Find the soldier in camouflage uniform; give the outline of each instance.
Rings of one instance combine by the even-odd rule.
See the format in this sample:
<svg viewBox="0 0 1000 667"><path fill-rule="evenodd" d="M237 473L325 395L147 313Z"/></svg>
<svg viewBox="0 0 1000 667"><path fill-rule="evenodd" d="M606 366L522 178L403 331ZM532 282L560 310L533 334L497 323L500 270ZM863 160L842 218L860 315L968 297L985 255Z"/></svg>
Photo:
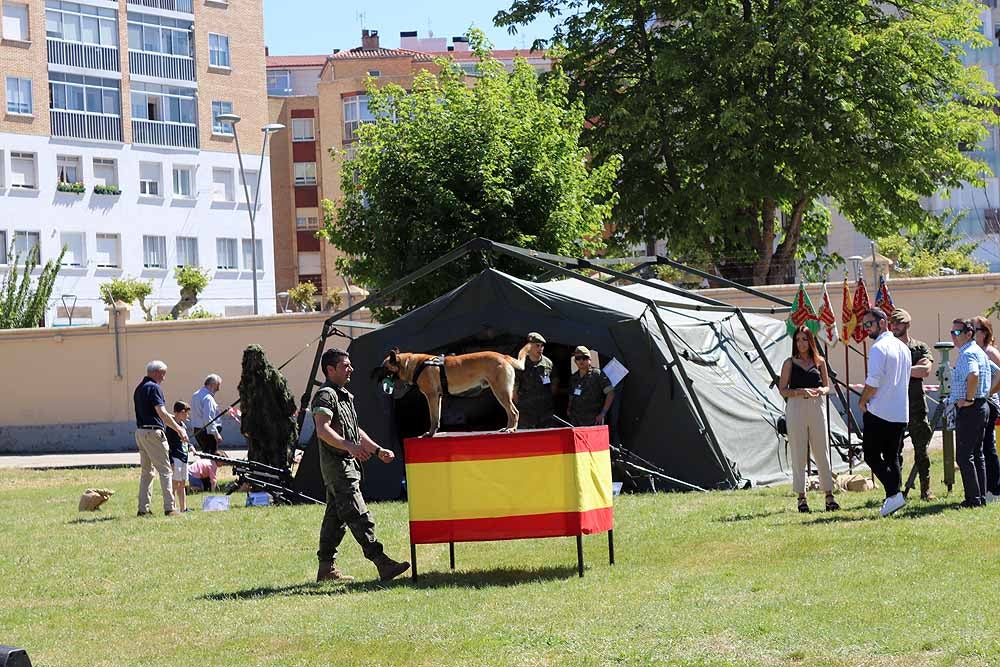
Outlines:
<svg viewBox="0 0 1000 667"><path fill-rule="evenodd" d="M592 368L590 351L585 346L578 346L574 351L574 359L579 370L571 376L568 415L570 423L575 426L588 426L604 424L606 416L614 399L614 389L610 381L603 371Z"/></svg>
<svg viewBox="0 0 1000 667"><path fill-rule="evenodd" d="M910 348L912 363L908 390L909 402L909 419L908 428L920 481L920 495L922 500L934 500L935 496L930 489L930 463L927 451L933 432L928 420L926 403L923 388L923 378L929 377L933 359L928 345L909 336L908 332L912 318L906 310L895 309L889 319L893 334Z"/></svg>
<svg viewBox="0 0 1000 667"><path fill-rule="evenodd" d="M317 581L351 581L355 578L344 574L335 566L338 549L348 527L362 548L364 556L375 564L383 582L392 579L409 569L409 562L397 562L385 555L382 544L375 538L375 525L360 491L361 471L359 462L367 461L374 455L385 464L394 460L394 452L379 446L359 427L352 395L345 388L353 371L348 355L342 350L331 348L322 355L321 366L327 380L316 393L310 406L315 423L320 465L326 491L326 510L320 532Z"/></svg>
<svg viewBox="0 0 1000 667"><path fill-rule="evenodd" d="M553 397L557 389L557 385L552 361L541 353L546 342L543 336L536 332L528 333L528 355L524 362L525 370L518 375L513 397L519 412L518 429L535 429L553 426Z"/></svg>

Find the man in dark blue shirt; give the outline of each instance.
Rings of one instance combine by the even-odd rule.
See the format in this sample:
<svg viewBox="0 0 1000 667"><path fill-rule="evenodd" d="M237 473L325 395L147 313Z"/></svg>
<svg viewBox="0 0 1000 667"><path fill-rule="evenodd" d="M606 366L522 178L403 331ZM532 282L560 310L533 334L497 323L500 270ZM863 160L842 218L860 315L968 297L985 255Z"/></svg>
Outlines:
<svg viewBox="0 0 1000 667"><path fill-rule="evenodd" d="M160 479L165 514L169 516L178 515L172 490L172 470L169 457L169 446L165 433L166 426L175 431L183 442L189 441L186 430L178 424L167 410L160 385L166 377L167 365L161 361L155 360L146 365L146 375L133 392L136 421L135 439L140 456L141 473L138 497L138 517L151 515L151 486L154 469Z"/></svg>

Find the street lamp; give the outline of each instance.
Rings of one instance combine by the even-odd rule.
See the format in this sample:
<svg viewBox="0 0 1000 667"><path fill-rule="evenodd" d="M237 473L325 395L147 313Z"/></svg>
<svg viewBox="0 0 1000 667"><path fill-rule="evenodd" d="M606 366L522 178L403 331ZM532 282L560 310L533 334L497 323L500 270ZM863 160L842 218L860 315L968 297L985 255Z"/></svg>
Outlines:
<svg viewBox="0 0 1000 667"><path fill-rule="evenodd" d="M68 326L72 327L72 319L77 301L77 296L74 294L62 294L60 297L69 322ZM68 300L72 301L68 304Z"/></svg>
<svg viewBox="0 0 1000 667"><path fill-rule="evenodd" d="M290 299L290 293L287 291L277 292L278 301L281 305L283 314L284 313L288 312L289 303Z"/></svg>
<svg viewBox="0 0 1000 667"><path fill-rule="evenodd" d="M217 121L228 123L232 126L237 152L240 170L250 219L251 233L251 261L253 293L253 311L255 315L259 314L258 306L257 272L256 249L255 218L259 195L260 184L263 178L263 165L268 137L272 134L286 128L284 125L275 123L268 124L261 128L263 139L258 175L252 205L250 198L236 125L242 118L238 115L230 113L216 116Z"/></svg>

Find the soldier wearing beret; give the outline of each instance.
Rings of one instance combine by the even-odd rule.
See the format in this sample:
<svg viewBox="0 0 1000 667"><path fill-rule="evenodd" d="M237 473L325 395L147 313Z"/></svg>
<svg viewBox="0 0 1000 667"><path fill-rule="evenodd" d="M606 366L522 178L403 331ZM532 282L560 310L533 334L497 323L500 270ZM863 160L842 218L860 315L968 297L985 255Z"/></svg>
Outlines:
<svg viewBox="0 0 1000 667"><path fill-rule="evenodd" d="M933 432L928 420L926 404L923 387L923 379L930 376L932 365L932 356L928 345L909 336L908 332L911 324L911 315L903 309L895 309L889 318L892 333L909 347L912 363L908 390L909 402L909 419L908 428L920 481L920 495L922 500L934 500L935 496L930 488L930 463L927 451Z"/></svg>
<svg viewBox="0 0 1000 667"><path fill-rule="evenodd" d="M575 426L588 426L604 424L606 416L614 399L614 389L610 381L603 371L592 368L591 352L585 346L577 346L574 351L574 359L579 370L571 376L568 412L569 422Z"/></svg>
<svg viewBox="0 0 1000 667"><path fill-rule="evenodd" d="M518 429L534 429L552 426L553 397L558 389L552 361L542 354L546 341L540 333L532 332L527 335L527 356L524 361L525 370L518 375L514 390L513 398L519 412Z"/></svg>

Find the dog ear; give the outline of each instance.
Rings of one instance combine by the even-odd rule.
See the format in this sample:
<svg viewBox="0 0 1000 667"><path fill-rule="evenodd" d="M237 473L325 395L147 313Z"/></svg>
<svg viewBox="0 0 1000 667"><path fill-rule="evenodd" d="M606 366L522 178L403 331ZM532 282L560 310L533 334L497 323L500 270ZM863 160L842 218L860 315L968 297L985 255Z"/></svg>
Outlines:
<svg viewBox="0 0 1000 667"><path fill-rule="evenodd" d="M393 363L397 363L397 355L401 353L398 347L393 347L389 352L389 357Z"/></svg>

